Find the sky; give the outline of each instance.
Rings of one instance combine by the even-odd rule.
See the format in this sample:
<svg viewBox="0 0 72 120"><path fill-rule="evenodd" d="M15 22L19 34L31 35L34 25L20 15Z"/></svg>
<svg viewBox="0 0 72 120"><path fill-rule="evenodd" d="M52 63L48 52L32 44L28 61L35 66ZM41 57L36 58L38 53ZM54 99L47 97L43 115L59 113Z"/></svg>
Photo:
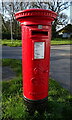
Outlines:
<svg viewBox="0 0 72 120"><path fill-rule="evenodd" d="M68 22L69 25L70 21L70 6L68 9L64 10L63 9L63 13L65 13L68 17L69 21ZM64 27L66 26L64 25L60 25L57 27L57 31L63 28Z"/></svg>
<svg viewBox="0 0 72 120"><path fill-rule="evenodd" d="M69 24L70 22L70 6L69 8L63 11L63 13L64 13L68 16L69 20Z"/></svg>
<svg viewBox="0 0 72 120"><path fill-rule="evenodd" d="M68 14L69 20L72 19L72 5L70 6L69 7L69 8L63 11L67 16ZM72 24L72 21L68 21L71 22Z"/></svg>
<svg viewBox="0 0 72 120"><path fill-rule="evenodd" d="M70 14L70 7L62 12L64 12L64 13L68 15L69 18Z"/></svg>

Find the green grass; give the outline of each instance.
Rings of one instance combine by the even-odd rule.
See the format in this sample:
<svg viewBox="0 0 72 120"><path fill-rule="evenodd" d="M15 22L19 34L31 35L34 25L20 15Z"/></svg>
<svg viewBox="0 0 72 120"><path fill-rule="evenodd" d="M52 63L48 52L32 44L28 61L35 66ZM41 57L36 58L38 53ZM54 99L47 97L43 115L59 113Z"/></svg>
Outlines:
<svg viewBox="0 0 72 120"><path fill-rule="evenodd" d="M72 44L72 38L71 40L67 39L63 39L57 38L53 40L51 40L51 45L63 45Z"/></svg>
<svg viewBox="0 0 72 120"><path fill-rule="evenodd" d="M20 40L13 40L13 42L10 41L12 40L9 40L5 39L7 40L2 40L1 43L3 45L13 47L22 46L22 41Z"/></svg>
<svg viewBox="0 0 72 120"><path fill-rule="evenodd" d="M27 109L24 103L22 92L22 78L21 71L22 73L21 68L21 62L20 60L10 59L3 59L2 61L2 65L4 66L8 66L12 67L13 71L14 69L16 73L17 71L17 76L16 78L9 81L3 81L2 84L2 89L3 87L2 93L3 91L2 107L3 114L2 115L2 120L71 120L72 118L72 95L70 95L70 93L59 85L60 84L55 81L56 80L50 79L49 84L49 93L47 107L47 111L43 112L45 113L41 115L36 111L32 117L27 111Z"/></svg>
<svg viewBox="0 0 72 120"><path fill-rule="evenodd" d="M3 45L12 47L13 45L13 47L22 46L22 40L13 40L13 42L10 41L12 40L2 40L1 43ZM64 39L57 38L53 40L51 40L51 45L61 45L68 44L72 44L72 40Z"/></svg>

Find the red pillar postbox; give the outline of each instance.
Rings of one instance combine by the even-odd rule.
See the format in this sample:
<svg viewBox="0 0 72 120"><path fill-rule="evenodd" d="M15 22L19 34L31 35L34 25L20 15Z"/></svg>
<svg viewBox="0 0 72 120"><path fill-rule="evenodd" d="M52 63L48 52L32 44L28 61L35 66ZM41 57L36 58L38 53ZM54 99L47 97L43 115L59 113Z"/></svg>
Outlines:
<svg viewBox="0 0 72 120"><path fill-rule="evenodd" d="M58 15L54 12L49 10L39 9L28 9L16 13L15 16L17 20L21 23L22 31L22 65L23 83L23 95L25 100L29 102L38 102L47 100L48 94L48 85L49 75L50 57L50 48L51 30L51 24L54 19Z"/></svg>

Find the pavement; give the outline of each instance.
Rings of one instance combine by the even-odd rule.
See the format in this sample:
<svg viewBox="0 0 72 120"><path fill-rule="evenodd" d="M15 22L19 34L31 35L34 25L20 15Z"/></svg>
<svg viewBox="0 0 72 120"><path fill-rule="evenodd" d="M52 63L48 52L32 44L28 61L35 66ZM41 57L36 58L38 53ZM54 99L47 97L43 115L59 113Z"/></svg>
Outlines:
<svg viewBox="0 0 72 120"><path fill-rule="evenodd" d="M70 49L72 46L72 45L58 45L54 46L51 46L51 50L50 63L50 77L51 77L60 83L62 87L66 88L67 89L72 93L72 86L71 73L70 69L72 56L71 55L71 49ZM2 58L7 58L18 59L22 59L22 53L21 55L22 48L20 47L13 47L3 46L2 49ZM1 55L0 57L1 59Z"/></svg>

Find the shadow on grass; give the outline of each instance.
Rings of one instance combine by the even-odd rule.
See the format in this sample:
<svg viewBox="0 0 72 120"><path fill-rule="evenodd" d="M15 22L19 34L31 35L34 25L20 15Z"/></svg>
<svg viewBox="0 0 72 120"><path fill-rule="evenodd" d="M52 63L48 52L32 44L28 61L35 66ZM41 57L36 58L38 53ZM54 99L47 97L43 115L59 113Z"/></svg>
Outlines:
<svg viewBox="0 0 72 120"><path fill-rule="evenodd" d="M71 120L72 118L72 106L70 105L65 104L67 103L60 103L56 101L48 101L47 103L47 107L46 105L45 110L39 107L37 111L37 109L35 110L34 108L34 112L32 108L32 113L30 110L29 117L30 115L31 119L36 120Z"/></svg>

